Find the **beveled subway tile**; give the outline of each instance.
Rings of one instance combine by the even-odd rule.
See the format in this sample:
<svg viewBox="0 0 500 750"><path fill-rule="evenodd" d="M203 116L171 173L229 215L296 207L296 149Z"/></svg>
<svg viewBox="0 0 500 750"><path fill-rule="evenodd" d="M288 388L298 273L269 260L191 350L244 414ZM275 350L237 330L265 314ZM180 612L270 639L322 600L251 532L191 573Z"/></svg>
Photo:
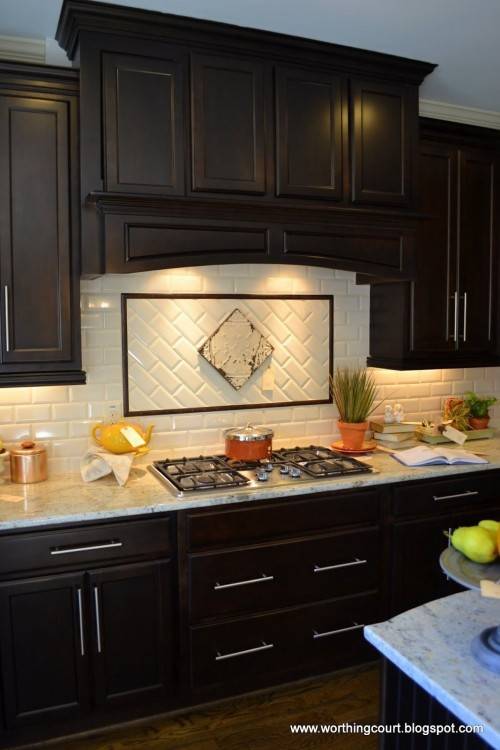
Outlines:
<svg viewBox="0 0 500 750"><path fill-rule="evenodd" d="M62 402L63 403L68 401L68 387L64 386L52 386L48 387L32 387L32 401L34 404L45 403L49 404Z"/></svg>
<svg viewBox="0 0 500 750"><path fill-rule="evenodd" d="M43 405L26 405L16 406L14 415L17 422L48 421L51 417L51 407L48 403Z"/></svg>
<svg viewBox="0 0 500 750"><path fill-rule="evenodd" d="M67 438L69 430L68 423L51 421L45 423L41 422L32 424L31 434L33 438L37 440L49 440Z"/></svg>
<svg viewBox="0 0 500 750"><path fill-rule="evenodd" d="M0 439L5 442L16 442L31 438L31 424L8 424L6 425L0 425Z"/></svg>

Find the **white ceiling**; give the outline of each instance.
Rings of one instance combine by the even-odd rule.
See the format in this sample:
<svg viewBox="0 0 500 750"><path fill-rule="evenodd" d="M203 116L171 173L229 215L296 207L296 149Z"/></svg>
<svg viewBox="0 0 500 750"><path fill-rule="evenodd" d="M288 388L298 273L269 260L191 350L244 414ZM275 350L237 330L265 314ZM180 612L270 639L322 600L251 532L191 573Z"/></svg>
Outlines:
<svg viewBox="0 0 500 750"><path fill-rule="evenodd" d="M119 0L107 0L114 3L191 16L281 32L406 56L438 63L439 67L424 83L421 93L422 98L500 112L500 0L373 0L252 0ZM62 0L0 0L0 35L53 38ZM54 43L49 43L49 49L53 49Z"/></svg>

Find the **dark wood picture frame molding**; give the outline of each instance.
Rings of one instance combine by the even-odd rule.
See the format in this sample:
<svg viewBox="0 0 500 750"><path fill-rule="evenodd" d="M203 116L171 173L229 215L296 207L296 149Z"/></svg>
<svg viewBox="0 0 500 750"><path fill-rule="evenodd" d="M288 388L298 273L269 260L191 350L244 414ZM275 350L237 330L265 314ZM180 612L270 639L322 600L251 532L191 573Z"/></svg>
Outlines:
<svg viewBox="0 0 500 750"><path fill-rule="evenodd" d="M221 406L197 407L163 410L163 409L130 411L128 380L128 328L127 311L128 299L190 299L201 300L205 299L234 300L327 300L329 304L328 336L329 346L328 366L330 379L333 374L334 314L333 295L314 295L234 294L192 294L188 293L176 294L148 293L121 293L122 334L122 366L123 388L123 408L125 416L143 416L159 414L169 415L173 414L196 413L248 409L256 409L325 404L334 402L330 383L329 388L329 394L327 399L300 400L271 403L266 402L262 403L236 405L232 404Z"/></svg>

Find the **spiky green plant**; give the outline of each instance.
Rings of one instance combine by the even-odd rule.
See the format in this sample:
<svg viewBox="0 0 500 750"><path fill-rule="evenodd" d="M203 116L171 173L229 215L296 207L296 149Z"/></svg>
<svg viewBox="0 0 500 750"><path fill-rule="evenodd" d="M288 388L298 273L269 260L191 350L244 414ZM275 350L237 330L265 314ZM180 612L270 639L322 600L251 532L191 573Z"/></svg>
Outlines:
<svg viewBox="0 0 500 750"><path fill-rule="evenodd" d="M347 423L364 423L379 405L375 406L376 387L373 375L365 368L346 368L337 368L331 380L331 386L334 400L339 413L340 420Z"/></svg>

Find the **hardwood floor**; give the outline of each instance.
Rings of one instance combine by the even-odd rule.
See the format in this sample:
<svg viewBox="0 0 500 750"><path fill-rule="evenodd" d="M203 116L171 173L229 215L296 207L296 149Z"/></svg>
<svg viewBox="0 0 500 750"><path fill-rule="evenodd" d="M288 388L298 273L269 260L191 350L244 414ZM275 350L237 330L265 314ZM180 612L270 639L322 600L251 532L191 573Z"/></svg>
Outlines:
<svg viewBox="0 0 500 750"><path fill-rule="evenodd" d="M311 750L326 748L349 750L375 750L377 746L377 735L366 736L359 734L291 734L290 723L315 724L338 724L344 722L373 723L378 721L379 669L372 665L285 687L229 700L172 716L156 717L122 727L110 729L72 740L65 739L43 745L54 750L157 750L251 750Z"/></svg>

